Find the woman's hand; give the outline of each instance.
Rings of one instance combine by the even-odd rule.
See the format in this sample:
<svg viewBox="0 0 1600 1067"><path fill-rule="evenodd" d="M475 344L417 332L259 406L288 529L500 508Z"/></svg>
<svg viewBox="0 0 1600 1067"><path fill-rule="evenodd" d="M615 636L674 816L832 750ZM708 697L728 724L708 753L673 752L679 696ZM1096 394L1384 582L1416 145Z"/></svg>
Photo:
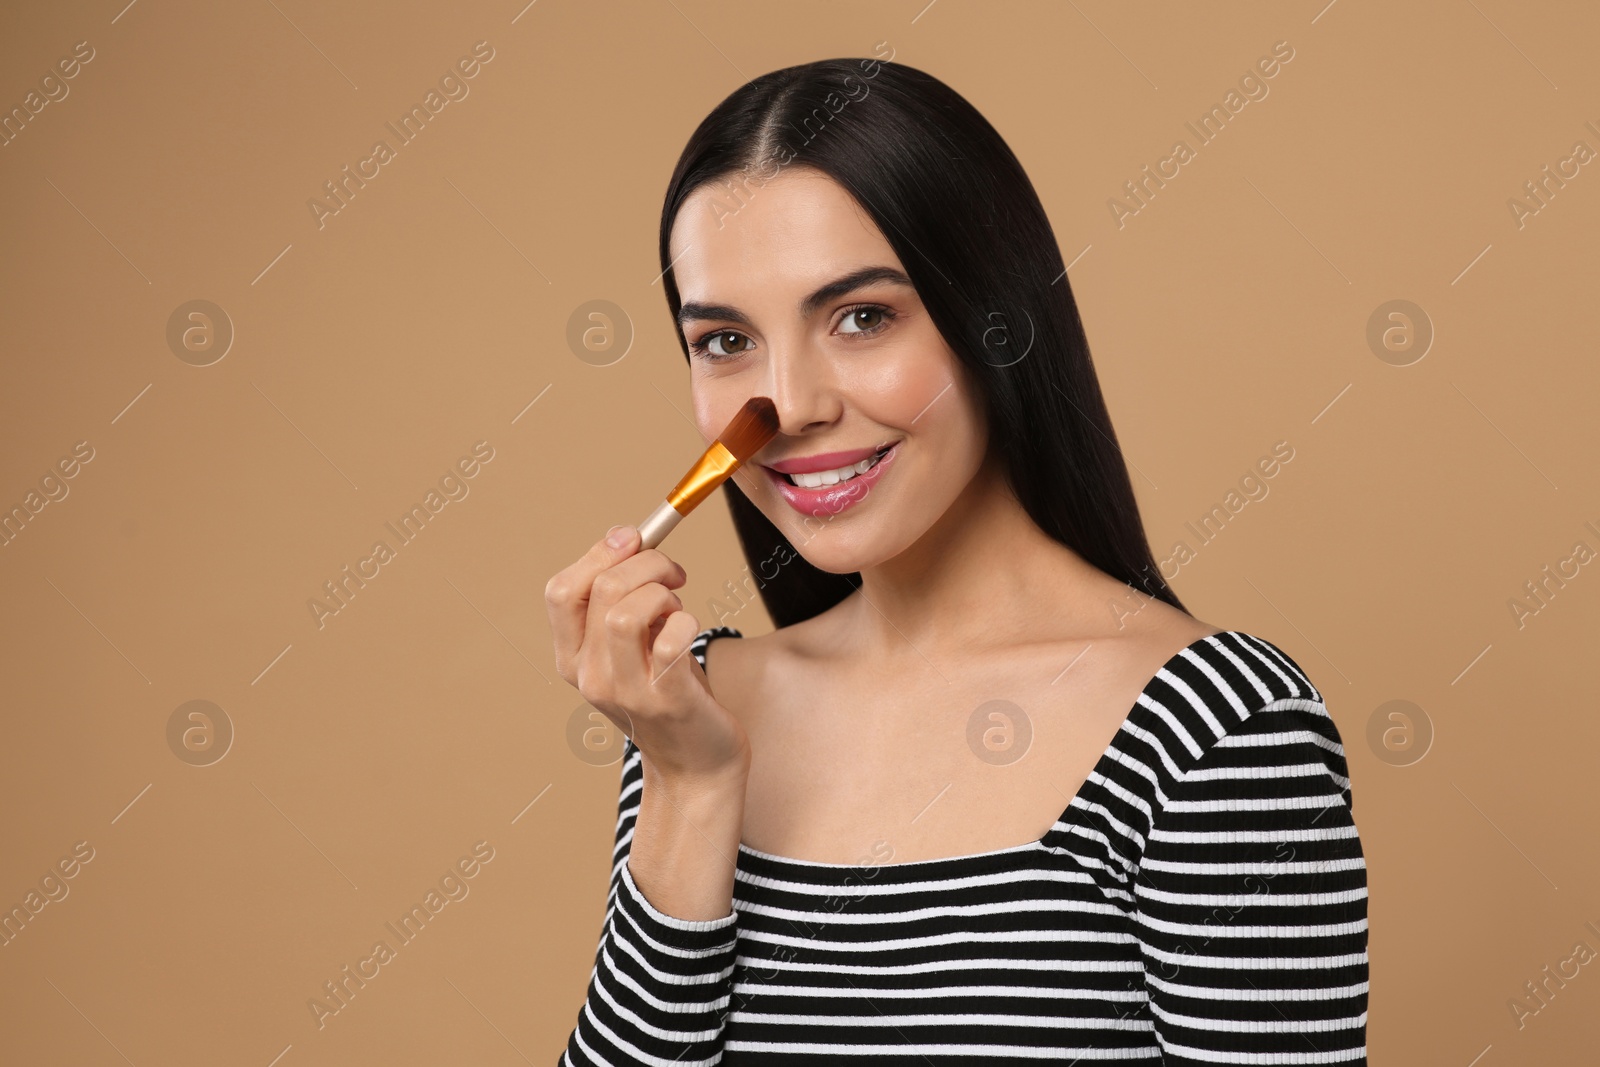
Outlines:
<svg viewBox="0 0 1600 1067"><path fill-rule="evenodd" d="M686 583L686 571L658 549L639 551L640 537L635 526L613 527L623 543L617 548L603 538L579 559L552 577L545 589L558 673L624 732L647 757L653 775L677 783L715 780L748 772L750 747L743 725L712 697L703 669L687 648L702 628L672 590Z"/></svg>

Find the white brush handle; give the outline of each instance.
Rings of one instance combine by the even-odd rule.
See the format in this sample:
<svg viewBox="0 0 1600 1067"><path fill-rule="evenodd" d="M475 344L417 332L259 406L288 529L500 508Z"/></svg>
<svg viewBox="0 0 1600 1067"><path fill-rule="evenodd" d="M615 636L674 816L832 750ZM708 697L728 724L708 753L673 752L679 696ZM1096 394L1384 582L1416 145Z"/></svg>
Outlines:
<svg viewBox="0 0 1600 1067"><path fill-rule="evenodd" d="M683 516L667 501L664 501L637 527L641 535L641 551L657 547L671 530L682 520Z"/></svg>

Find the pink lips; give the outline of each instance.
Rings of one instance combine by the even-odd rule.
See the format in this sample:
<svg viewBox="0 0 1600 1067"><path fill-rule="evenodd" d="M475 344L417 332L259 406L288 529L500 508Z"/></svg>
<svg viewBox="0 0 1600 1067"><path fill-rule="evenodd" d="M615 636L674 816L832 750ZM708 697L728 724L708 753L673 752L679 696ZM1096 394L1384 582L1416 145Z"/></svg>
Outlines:
<svg viewBox="0 0 1600 1067"><path fill-rule="evenodd" d="M783 473L804 473L817 470L835 469L876 454L875 450L852 453L833 453L810 457L802 461L787 461L771 466L762 465L763 470L787 502L804 516L819 516L836 514L858 503L866 497L872 487L882 476L898 455L898 441L869 470L846 481L814 488L806 488L791 483Z"/></svg>
<svg viewBox="0 0 1600 1067"><path fill-rule="evenodd" d="M815 454L810 456L789 459L766 465L772 469L785 474L810 473L839 469L845 466L854 464L877 454L882 447L878 446L853 450Z"/></svg>

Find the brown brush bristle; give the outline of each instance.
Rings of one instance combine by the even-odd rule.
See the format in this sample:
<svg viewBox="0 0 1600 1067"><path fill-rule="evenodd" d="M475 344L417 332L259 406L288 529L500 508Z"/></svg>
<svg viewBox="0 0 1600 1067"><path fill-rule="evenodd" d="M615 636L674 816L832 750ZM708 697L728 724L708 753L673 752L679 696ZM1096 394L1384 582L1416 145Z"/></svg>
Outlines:
<svg viewBox="0 0 1600 1067"><path fill-rule="evenodd" d="M779 422L774 402L768 397L752 397L731 421L718 440L741 464L771 441L778 434Z"/></svg>

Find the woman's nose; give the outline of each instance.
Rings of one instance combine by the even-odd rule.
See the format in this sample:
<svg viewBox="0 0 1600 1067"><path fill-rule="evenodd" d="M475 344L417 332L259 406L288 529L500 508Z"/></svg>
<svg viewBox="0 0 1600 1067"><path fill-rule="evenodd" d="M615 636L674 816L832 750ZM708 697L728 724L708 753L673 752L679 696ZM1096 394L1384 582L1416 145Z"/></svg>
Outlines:
<svg viewBox="0 0 1600 1067"><path fill-rule="evenodd" d="M780 350L775 350L767 362L768 374L765 394L773 400L778 415L780 435L798 436L815 427L837 421L842 409L842 399L838 395L832 375L824 360L816 358L803 345L787 344Z"/></svg>

